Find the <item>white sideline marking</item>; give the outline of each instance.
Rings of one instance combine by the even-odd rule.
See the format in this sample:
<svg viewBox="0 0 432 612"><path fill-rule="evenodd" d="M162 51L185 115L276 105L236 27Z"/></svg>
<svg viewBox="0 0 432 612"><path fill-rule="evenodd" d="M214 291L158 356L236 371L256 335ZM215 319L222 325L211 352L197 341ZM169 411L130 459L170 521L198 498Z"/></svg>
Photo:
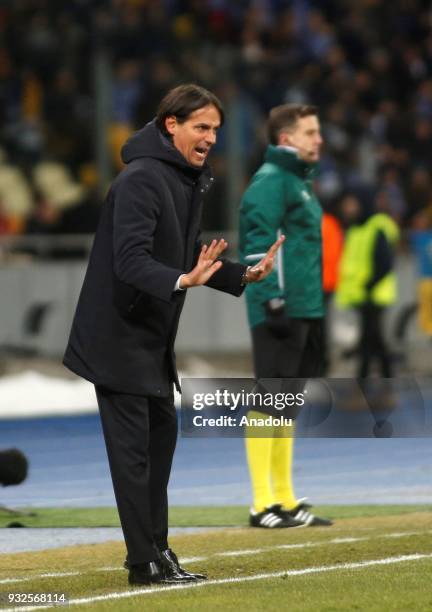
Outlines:
<svg viewBox="0 0 432 612"><path fill-rule="evenodd" d="M244 549L214 553L208 556L183 558L180 559L180 563L183 564L205 561L212 557L228 557L243 556L268 552L275 550L294 549L308 548L317 547L322 545L352 543L368 541L377 538L397 538L418 535L431 534L432 530L427 530L423 531L401 532L395 532L388 534L377 535L372 537L356 537L336 538L314 542L307 542L291 544L284 544L261 548L251 549ZM43 578L64 577L84 575L90 571L100 572L123 571L124 567L102 567L82 572L76 571L70 572L37 574L23 578L8 578L0 580L0 585L3 584L25 582Z"/></svg>
<svg viewBox="0 0 432 612"><path fill-rule="evenodd" d="M129 598L143 595L167 592L175 590L185 590L201 588L208 586L246 582L283 577L290 577L341 570L350 570L373 566L394 564L404 562L428 559L432 559L432 553L427 553L421 554L417 554L405 555L372 560L326 566L319 566L306 568L295 570L288 570L271 573L265 573L241 577L220 579L204 581L191 584L156 587L142 588L119 592L114 592L98 596L73 599L69 600L69 605L75 605L88 604L103 601ZM31 611L51 608L55 605L38 605L34 606L26 606L4 609L3 612L14 612Z"/></svg>
<svg viewBox="0 0 432 612"><path fill-rule="evenodd" d="M325 544L339 544L366 541L377 538L396 538L415 535L421 535L427 533L432 533L432 530L425 530L427 531L415 532L397 532L379 535L373 537L357 537L335 538L329 540L314 542L307 542L291 544L284 544L261 548L251 549L246 549L216 553L211 556L218 556L225 557L249 555L282 549L292 549L316 547ZM190 559L183 559L181 563L186 563Z"/></svg>
<svg viewBox="0 0 432 612"><path fill-rule="evenodd" d="M204 556L198 557L200 556L195 557L181 558L180 563L185 563L183 564L199 562L207 560L211 555L209 556Z"/></svg>
<svg viewBox="0 0 432 612"><path fill-rule="evenodd" d="M69 572L63 572L55 573L57 572L38 574L40 575L35 575L31 577L21 578L15 579L17 578L8 578L0 580L0 584L3 584L29 581L36 578L43 578L62 577L66 577L77 576L82 575L82 572L76 571Z"/></svg>
<svg viewBox="0 0 432 612"><path fill-rule="evenodd" d="M244 549L240 550L228 551L217 553L214 554L214 556L228 557L232 556L249 555L264 551L266 549L259 548L257 549Z"/></svg>

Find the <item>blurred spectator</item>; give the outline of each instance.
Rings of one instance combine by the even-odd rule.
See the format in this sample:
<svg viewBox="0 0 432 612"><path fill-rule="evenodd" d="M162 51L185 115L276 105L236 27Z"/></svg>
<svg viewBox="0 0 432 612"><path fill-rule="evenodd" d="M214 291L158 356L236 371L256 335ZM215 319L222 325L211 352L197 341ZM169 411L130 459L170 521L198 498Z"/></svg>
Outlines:
<svg viewBox="0 0 432 612"><path fill-rule="evenodd" d="M416 219L417 213L432 208L432 182L430 172L426 166L414 168L411 175L410 175L407 187L407 219L415 228L416 224L415 219Z"/></svg>
<svg viewBox="0 0 432 612"><path fill-rule="evenodd" d="M384 210L389 213L391 217L399 223L402 223L406 212L406 202L402 185L401 179L396 168L390 167L383 170L382 177L380 182L381 186L377 197L378 201L377 206L378 210Z"/></svg>
<svg viewBox="0 0 432 612"><path fill-rule="evenodd" d="M418 219L418 229L412 232L411 238L413 249L417 259L418 281L417 286L418 308L418 323L421 330L430 337L432 336L432 228L431 219L423 215L423 219Z"/></svg>
<svg viewBox="0 0 432 612"><path fill-rule="evenodd" d="M34 170L33 179L35 187L34 194L34 208L32 214L28 217L25 231L29 234L56 234L92 232L96 229L98 215L92 203L95 194L90 195L83 185L83 177L81 183L76 182L66 167L56 163L43 162L37 165Z"/></svg>
<svg viewBox="0 0 432 612"><path fill-rule="evenodd" d="M80 90L78 81L76 76L71 70L63 68L54 75L51 85L45 92L44 105L46 148L52 159L66 164L75 170L86 160L90 158L93 153L91 137L92 104L89 98Z"/></svg>
<svg viewBox="0 0 432 612"><path fill-rule="evenodd" d="M322 219L322 263L323 285L324 309L323 334L322 348L323 352L323 375L327 375L331 365L330 361L329 342L329 327L328 314L330 302L338 284L340 259L342 254L343 244L343 231L340 223L334 215L324 212Z"/></svg>
<svg viewBox="0 0 432 612"><path fill-rule="evenodd" d="M59 221L61 216L61 212L48 197L44 196L41 192L35 190L34 197L34 209L31 215L28 217L25 228L25 233L30 234L40 234L45 235L57 233Z"/></svg>
<svg viewBox="0 0 432 612"><path fill-rule="evenodd" d="M18 168L12 165L4 163L0 165L0 206L4 222L7 226L7 233L20 233L23 229L25 223L25 219L29 213L32 205L31 192L27 181L23 172Z"/></svg>
<svg viewBox="0 0 432 612"><path fill-rule="evenodd" d="M386 203L377 199L377 211L370 215L366 214L359 199L353 194L347 194L341 201L341 212L344 223L347 229L340 267L340 276L336 293L336 303L343 308L356 308L360 319L360 359L357 372L357 378L364 378L370 375L372 362L378 360L382 377L389 378L393 376L392 360L385 336L384 325L387 308L395 302L397 296L396 279L394 271L394 250L399 237L398 227L388 213L384 211Z"/></svg>
<svg viewBox="0 0 432 612"><path fill-rule="evenodd" d="M137 102L141 90L140 75L140 68L138 63L129 60L120 63L117 67L113 82L112 101L113 108L112 115L113 121L129 125L132 125L135 114Z"/></svg>

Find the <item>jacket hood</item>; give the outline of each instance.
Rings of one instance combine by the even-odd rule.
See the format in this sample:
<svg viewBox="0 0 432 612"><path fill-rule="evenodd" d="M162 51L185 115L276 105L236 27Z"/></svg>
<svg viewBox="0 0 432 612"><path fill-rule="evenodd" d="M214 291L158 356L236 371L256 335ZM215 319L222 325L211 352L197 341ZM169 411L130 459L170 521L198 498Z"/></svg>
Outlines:
<svg viewBox="0 0 432 612"><path fill-rule="evenodd" d="M313 179L316 175L318 164L317 162L309 163L302 160L297 156L295 149L281 146L269 145L266 151L265 157L265 161L278 165L306 180L309 179Z"/></svg>
<svg viewBox="0 0 432 612"><path fill-rule="evenodd" d="M126 165L135 159L148 157L161 160L165 162L178 167L185 173L197 178L205 171L210 174L209 164L205 163L202 167L196 167L188 163L184 157L167 137L163 135L156 125L155 119L129 138L121 150L121 158Z"/></svg>

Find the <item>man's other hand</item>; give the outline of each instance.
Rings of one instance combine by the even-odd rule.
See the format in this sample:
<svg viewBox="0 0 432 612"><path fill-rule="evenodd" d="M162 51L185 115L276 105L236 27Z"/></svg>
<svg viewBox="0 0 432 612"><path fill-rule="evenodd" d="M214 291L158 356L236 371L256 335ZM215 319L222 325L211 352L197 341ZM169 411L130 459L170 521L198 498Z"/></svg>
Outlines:
<svg viewBox="0 0 432 612"><path fill-rule="evenodd" d="M281 235L275 243L270 247L265 256L261 259L259 263L253 266L249 267L246 273L245 278L246 283L251 283L263 280L269 275L273 268L274 263L274 259L277 251L284 241L286 236Z"/></svg>

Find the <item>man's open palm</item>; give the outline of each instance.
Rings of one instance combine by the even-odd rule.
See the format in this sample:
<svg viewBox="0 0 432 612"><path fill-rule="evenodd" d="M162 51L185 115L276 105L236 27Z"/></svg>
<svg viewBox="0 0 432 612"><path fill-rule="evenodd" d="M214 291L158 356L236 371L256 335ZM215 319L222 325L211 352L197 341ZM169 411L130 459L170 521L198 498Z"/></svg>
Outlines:
<svg viewBox="0 0 432 612"><path fill-rule="evenodd" d="M258 264L250 267L247 272L246 279L247 283L251 283L263 280L265 278L269 275L273 268L275 255L285 239L285 235L281 235L276 241L269 249L265 255Z"/></svg>

